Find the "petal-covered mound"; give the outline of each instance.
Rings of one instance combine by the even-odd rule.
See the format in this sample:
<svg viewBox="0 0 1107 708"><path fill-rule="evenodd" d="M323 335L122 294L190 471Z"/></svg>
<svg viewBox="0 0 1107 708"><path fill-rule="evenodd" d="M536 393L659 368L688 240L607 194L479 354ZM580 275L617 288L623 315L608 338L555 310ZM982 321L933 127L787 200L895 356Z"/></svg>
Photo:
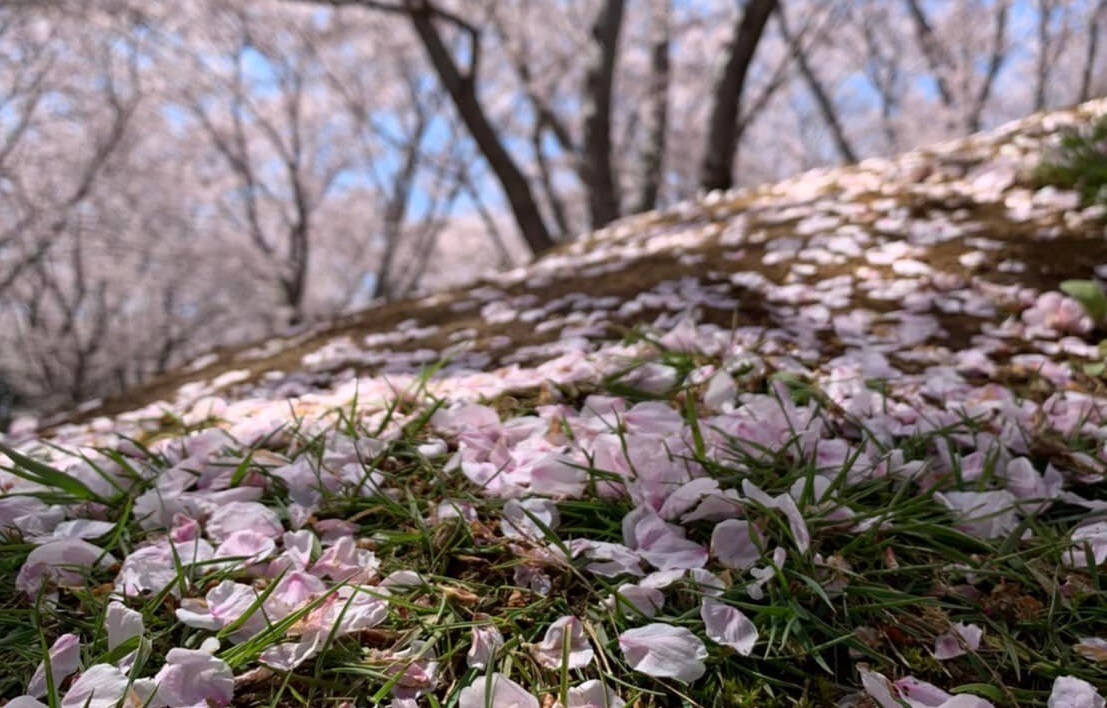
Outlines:
<svg viewBox="0 0 1107 708"><path fill-rule="evenodd" d="M157 706L327 704L561 706L666 704L679 700L757 705L836 702L885 706L1102 705L1107 666L1098 570L1107 562L1107 391L1098 343L1107 328L1059 290L1061 279L1107 275L1103 208L1080 206L1074 194L1033 184L1033 168L1059 128L1107 112L1103 100L892 160L873 160L627 220L469 290L371 310L364 317L227 355L176 380L62 425L16 425L0 457L0 559L11 571L0 581L6 674L0 694L11 705Z"/></svg>

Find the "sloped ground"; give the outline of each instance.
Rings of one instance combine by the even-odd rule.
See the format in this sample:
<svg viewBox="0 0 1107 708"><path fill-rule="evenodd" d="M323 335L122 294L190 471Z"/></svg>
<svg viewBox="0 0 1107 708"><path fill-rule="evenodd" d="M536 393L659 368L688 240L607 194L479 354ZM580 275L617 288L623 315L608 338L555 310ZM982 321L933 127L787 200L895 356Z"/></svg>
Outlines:
<svg viewBox="0 0 1107 708"><path fill-rule="evenodd" d="M1106 412L1097 330L1076 303L1053 292L1064 278L1090 278L1107 260L1103 210L1080 209L1075 194L1033 186L1032 173L1057 130L1107 112L1102 100L891 160L874 160L621 221L521 269L489 277L475 288L374 309L314 331L198 361L186 371L48 429L18 431L0 503L0 561L12 572L0 589L0 652L14 671L0 681L0 695L62 695L61 705L83 705L87 697L131 704L412 705L878 705L882 706L1097 705L1094 689L1107 683L1107 603L1097 570L1107 559ZM26 683L50 645L54 670Z"/></svg>

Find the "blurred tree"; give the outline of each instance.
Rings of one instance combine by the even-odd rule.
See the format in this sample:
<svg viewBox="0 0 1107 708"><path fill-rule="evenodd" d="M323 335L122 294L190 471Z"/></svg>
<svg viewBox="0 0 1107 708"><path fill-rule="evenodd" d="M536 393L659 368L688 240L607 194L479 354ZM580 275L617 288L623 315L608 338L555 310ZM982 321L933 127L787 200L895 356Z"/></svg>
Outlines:
<svg viewBox="0 0 1107 708"><path fill-rule="evenodd" d="M890 153L1107 91L1102 45L1107 26L1107 0L699 0L552 0L542 3L458 0L0 0L0 376L18 382L30 405L46 408L119 391L215 346L240 342L385 298L458 283L490 264L505 265L626 213L670 205L711 188L758 184L813 166Z"/></svg>
<svg viewBox="0 0 1107 708"><path fill-rule="evenodd" d="M777 9L777 0L749 0L744 6L722 59L721 66L714 84L711 116L707 131L700 185L704 191L730 188L733 183L734 161L739 139L739 111L747 76L753 64L754 55L770 16Z"/></svg>

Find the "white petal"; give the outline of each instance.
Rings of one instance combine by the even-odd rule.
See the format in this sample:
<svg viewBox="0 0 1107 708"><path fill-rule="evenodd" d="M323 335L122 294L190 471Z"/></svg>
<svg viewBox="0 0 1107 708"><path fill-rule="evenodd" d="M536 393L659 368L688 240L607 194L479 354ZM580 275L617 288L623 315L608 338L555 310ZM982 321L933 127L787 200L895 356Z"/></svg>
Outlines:
<svg viewBox="0 0 1107 708"><path fill-rule="evenodd" d="M540 664L551 670L560 670L564 664L571 669L583 668L592 662L594 651L584 633L581 621L574 616L566 616L557 620L548 628L543 640L531 647L531 653Z"/></svg>
<svg viewBox="0 0 1107 708"><path fill-rule="evenodd" d="M1107 665L1107 640L1095 637L1084 637L1072 648L1083 657L1088 660L1101 665Z"/></svg>
<svg viewBox="0 0 1107 708"><path fill-rule="evenodd" d="M946 660L958 657L970 651L976 651L979 647L983 632L982 628L974 624L965 625L960 622L952 626L951 631L936 638L934 656L940 660Z"/></svg>
<svg viewBox="0 0 1107 708"><path fill-rule="evenodd" d="M157 685L156 701L163 701L173 708L195 705L222 706L229 705L233 697L234 677L230 667L222 660L214 657L204 651L172 648L166 656L166 664L160 669L155 678Z"/></svg>
<svg viewBox="0 0 1107 708"><path fill-rule="evenodd" d="M762 557L760 534L746 520L729 519L718 523L712 533L711 542L711 552L725 568L743 570L757 563Z"/></svg>
<svg viewBox="0 0 1107 708"><path fill-rule="evenodd" d="M737 396L737 387L732 376L724 370L720 370L710 378L703 394L703 400L706 407L711 411L720 412L732 405Z"/></svg>
<svg viewBox="0 0 1107 708"><path fill-rule="evenodd" d="M568 692L568 703L565 707L559 703L555 704L555 708L623 708L626 704L614 690L604 685L601 681L594 679L585 682L574 688L570 688Z"/></svg>
<svg viewBox="0 0 1107 708"><path fill-rule="evenodd" d="M701 618L703 619L708 637L717 643L731 647L743 656L750 656L758 638L758 630L751 620L736 608L710 597L704 597L701 607Z"/></svg>
<svg viewBox="0 0 1107 708"><path fill-rule="evenodd" d="M1104 708L1107 702L1089 682L1070 676L1064 676L1056 679L1047 703L1047 708Z"/></svg>
<svg viewBox="0 0 1107 708"><path fill-rule="evenodd" d="M545 539L547 532L542 526L551 531L556 530L560 522L560 517L556 504L548 499L532 498L520 501L513 499L504 504L501 532L509 538L539 541Z"/></svg>
<svg viewBox="0 0 1107 708"><path fill-rule="evenodd" d="M103 568L115 563L115 558L98 547L79 538L58 538L37 547L29 553L16 579L16 587L33 598L38 593L43 583L51 580L61 584L72 585L82 585L84 580L84 574L75 569L91 569L95 566Z"/></svg>
<svg viewBox="0 0 1107 708"><path fill-rule="evenodd" d="M326 636L320 632L316 631L302 635L299 642L291 642L274 645L262 652L259 657L259 661L271 667L281 671L291 671L305 661L315 655L325 640Z"/></svg>
<svg viewBox="0 0 1107 708"><path fill-rule="evenodd" d="M471 645L466 657L469 668L484 670L492 662L497 652L503 647L504 638L501 632L493 625L479 627L473 627L471 634Z"/></svg>
<svg viewBox="0 0 1107 708"><path fill-rule="evenodd" d="M664 594L656 588L632 584L622 584L611 598L608 606L612 609L619 605L625 611L633 609L648 618L653 618L664 605Z"/></svg>
<svg viewBox="0 0 1107 708"><path fill-rule="evenodd" d="M49 650L49 657L51 677L55 687L60 686L63 680L78 670L80 659L80 641L76 634L63 634L56 640ZM27 688L27 694L39 698L46 696L48 691L46 679L46 669L45 662L41 662L37 668Z"/></svg>
<svg viewBox="0 0 1107 708"><path fill-rule="evenodd" d="M491 677L479 676L467 687L461 691L458 703L458 708L486 708L490 706L497 708L541 708L538 699L528 692L520 685L500 673L493 673Z"/></svg>
<svg viewBox="0 0 1107 708"><path fill-rule="evenodd" d="M873 699L882 708L902 708L903 704L895 698L895 690L892 684L886 677L879 673L870 671L859 667L862 684L866 694Z"/></svg>
<svg viewBox="0 0 1107 708"><path fill-rule="evenodd" d="M699 544L685 537L685 528L664 521L652 508L641 506L629 513L622 522L627 546L637 551L641 557L660 570L699 568L703 566L707 559L707 551Z"/></svg>
<svg viewBox="0 0 1107 708"><path fill-rule="evenodd" d="M88 668L85 672L81 674L65 695L61 703L62 708L114 708L127 693L129 679L118 668L105 664L98 664Z"/></svg>
<svg viewBox="0 0 1107 708"><path fill-rule="evenodd" d="M704 662L708 652L702 641L686 628L660 623L655 623L623 632L619 638L619 644L631 668L647 675L664 678L673 678L685 682L695 681L707 671Z"/></svg>
<svg viewBox="0 0 1107 708"><path fill-rule="evenodd" d="M108 607L105 617L105 625L107 632L109 650L114 649L134 637L141 636L144 632L144 624L142 614L129 608L117 601L113 601Z"/></svg>

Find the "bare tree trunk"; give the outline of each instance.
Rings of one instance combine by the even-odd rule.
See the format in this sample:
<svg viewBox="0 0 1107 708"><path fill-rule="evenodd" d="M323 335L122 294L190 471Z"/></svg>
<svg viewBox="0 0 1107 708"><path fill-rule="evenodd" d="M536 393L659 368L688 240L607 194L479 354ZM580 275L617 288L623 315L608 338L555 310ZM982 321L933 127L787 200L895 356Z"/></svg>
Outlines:
<svg viewBox="0 0 1107 708"><path fill-rule="evenodd" d="M954 97L946 79L945 73L949 66L949 62L944 49L929 22L918 0L906 0L906 4L914 22L916 38L931 71L942 105L951 109L955 103Z"/></svg>
<svg viewBox="0 0 1107 708"><path fill-rule="evenodd" d="M1033 108L1035 112L1043 111L1046 104L1046 86L1048 81L1050 67L1049 56L1051 45L1050 26L1055 6L1054 0L1037 0L1037 21L1036 28L1038 51L1036 61L1034 101Z"/></svg>
<svg viewBox="0 0 1107 708"><path fill-rule="evenodd" d="M624 0L606 0L598 14L592 28L592 42L585 81L582 166L588 191L592 228L599 228L618 218L620 212L618 195L612 165L611 142L611 102L617 44L622 21Z"/></svg>
<svg viewBox="0 0 1107 708"><path fill-rule="evenodd" d="M670 0L651 0L650 72L649 101L645 119L645 141L640 156L640 166L641 180L639 193L633 208L634 213L644 212L656 208L661 184L666 141L670 71Z"/></svg>
<svg viewBox="0 0 1107 708"><path fill-rule="evenodd" d="M535 159L543 192L555 224L560 234L568 235L570 230L565 208L554 187L553 178L543 147L543 141L548 124L543 117L539 116L532 132L532 144L535 155Z"/></svg>
<svg viewBox="0 0 1107 708"><path fill-rule="evenodd" d="M813 96L820 111L831 132L832 138L842 161L847 164L859 161L845 134L844 129L838 118L837 111L807 59L806 48L791 32L787 23L785 8L781 5L776 15L783 38L789 46L791 55L795 60L806 83Z"/></svg>
<svg viewBox="0 0 1107 708"><path fill-rule="evenodd" d="M700 181L702 190L707 191L730 188L733 183L733 167L738 139L737 121L745 80L753 60L754 54L770 16L777 6L777 0L749 0L738 22L728 50L726 60L713 89L713 103L708 129Z"/></svg>
<svg viewBox="0 0 1107 708"><path fill-rule="evenodd" d="M879 96L881 117L881 129L885 137L888 152L897 152L900 144L899 133L893 117L899 106L899 98L896 91L902 73L898 53L894 47L890 47L878 37L874 19L871 13L862 9L860 18L855 18L860 25L868 58L865 63L865 73ZM891 50L885 55L886 48Z"/></svg>
<svg viewBox="0 0 1107 708"><path fill-rule="evenodd" d="M371 298L388 295L393 289L393 274L395 257L401 239L409 201L413 187L421 155L420 142L426 130L426 118L419 114L415 129L411 132L415 137L406 147L403 166L395 176L387 197L383 218L383 231L385 242L385 249L378 268Z"/></svg>
<svg viewBox="0 0 1107 708"><path fill-rule="evenodd" d="M523 237L535 254L550 249L554 244L525 176L506 150L488 119L476 95L477 68L479 64L479 31L455 17L453 21L468 33L470 38L469 66L464 75L445 45L435 25L435 17L441 15L428 0L405 0L404 6L438 76L470 133L501 184Z"/></svg>
<svg viewBox="0 0 1107 708"><path fill-rule="evenodd" d="M969 133L980 131L982 113L987 104L999 72L1007 56L1007 23L1010 6L1010 0L1000 0L994 27L987 68L985 74L982 78L977 94L966 117L966 128Z"/></svg>
<svg viewBox="0 0 1107 708"><path fill-rule="evenodd" d="M494 217L489 211L480 197L479 191L473 183L469 174L465 171L459 179L463 189L475 206L485 228L496 249L498 258L497 267L502 268L509 267L512 263L511 254L496 222Z"/></svg>
<svg viewBox="0 0 1107 708"><path fill-rule="evenodd" d="M1083 102L1090 99L1092 77L1097 55L1099 34L1099 25L1107 14L1107 0L1099 0L1088 24L1088 34L1085 60L1081 76L1080 88L1078 95L1078 101Z"/></svg>

